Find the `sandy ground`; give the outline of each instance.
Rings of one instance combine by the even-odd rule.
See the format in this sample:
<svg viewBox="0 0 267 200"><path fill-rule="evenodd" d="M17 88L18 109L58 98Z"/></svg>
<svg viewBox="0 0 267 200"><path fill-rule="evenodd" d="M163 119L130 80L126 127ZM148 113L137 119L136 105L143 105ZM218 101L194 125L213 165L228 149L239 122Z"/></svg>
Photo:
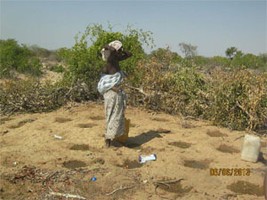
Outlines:
<svg viewBox="0 0 267 200"><path fill-rule="evenodd" d="M71 194L76 196L68 199L95 199L99 200L114 199L152 200L165 199L243 199L260 200L264 199L263 192L263 178L266 169L267 137L261 137L261 153L258 163L244 162L240 158L244 136L247 132L232 131L228 129L214 126L208 122L191 119L183 119L179 117L130 107L127 108L126 116L131 120L129 138L125 146L117 146L108 149L104 147L104 140L103 136L105 127L103 104L90 102L83 104L70 104L56 111L48 113L24 114L7 117L1 117L0 132L0 170L1 174L0 199L67 199L64 195ZM142 164L138 164L138 155L157 154L157 160ZM55 138L55 134L62 137L62 139ZM92 181L93 176L96 180Z"/></svg>

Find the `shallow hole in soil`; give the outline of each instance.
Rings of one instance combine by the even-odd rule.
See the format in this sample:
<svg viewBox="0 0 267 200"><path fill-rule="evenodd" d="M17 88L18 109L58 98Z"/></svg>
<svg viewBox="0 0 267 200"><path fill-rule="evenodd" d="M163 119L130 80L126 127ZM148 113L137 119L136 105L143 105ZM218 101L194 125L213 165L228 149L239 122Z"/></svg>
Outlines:
<svg viewBox="0 0 267 200"><path fill-rule="evenodd" d="M251 195L262 196L264 195L264 191L263 187L261 187L252 183L244 181L238 181L234 183L231 183L233 184L227 186L227 190L228 189L236 193L241 194L247 194Z"/></svg>
<svg viewBox="0 0 267 200"><path fill-rule="evenodd" d="M69 169L73 169L82 167L86 167L87 165L85 162L77 160L71 160L69 161L65 161L63 164L64 167Z"/></svg>
<svg viewBox="0 0 267 200"><path fill-rule="evenodd" d="M73 145L71 148L70 146L70 150L77 150L86 151L90 149L89 146L90 145L82 144L77 144Z"/></svg>
<svg viewBox="0 0 267 200"><path fill-rule="evenodd" d="M93 116L91 117L90 118L90 119L95 120L102 120L106 119L102 116Z"/></svg>
<svg viewBox="0 0 267 200"><path fill-rule="evenodd" d="M21 127L27 123L30 123L36 120L32 119L26 119L24 120L23 120L19 122L17 123L19 124L9 126L8 128L14 129L17 128Z"/></svg>
<svg viewBox="0 0 267 200"><path fill-rule="evenodd" d="M128 169L133 169L142 167L142 164L135 160L131 161L133 160L127 160L129 159L125 160L123 164L121 165L117 165L120 167Z"/></svg>
<svg viewBox="0 0 267 200"><path fill-rule="evenodd" d="M201 169L207 169L209 166L209 162L207 161L203 161L189 160L185 160L184 162L184 166L192 168Z"/></svg>
<svg viewBox="0 0 267 200"><path fill-rule="evenodd" d="M230 154L234 153L238 153L241 152L233 147L223 144L221 145L217 148L217 150L222 152L225 153L232 153Z"/></svg>
<svg viewBox="0 0 267 200"><path fill-rule="evenodd" d="M208 130L207 133L210 137L223 137L228 135L222 133L218 130Z"/></svg>
<svg viewBox="0 0 267 200"><path fill-rule="evenodd" d="M68 122L73 120L69 118L57 117L55 118L55 122L59 123L63 123Z"/></svg>
<svg viewBox="0 0 267 200"><path fill-rule="evenodd" d="M97 125L92 123L88 123L86 124L78 124L77 126L80 128L91 128Z"/></svg>
<svg viewBox="0 0 267 200"><path fill-rule="evenodd" d="M181 183L182 182L175 182L177 183L165 184L159 184L158 187L159 188L163 190L168 192L175 193L179 194L179 196L182 196L190 192L192 188L193 187L183 187Z"/></svg>
<svg viewBox="0 0 267 200"><path fill-rule="evenodd" d="M170 145L181 148L185 149L191 147L191 144L189 143L184 142L180 141L178 142L173 142L167 143Z"/></svg>

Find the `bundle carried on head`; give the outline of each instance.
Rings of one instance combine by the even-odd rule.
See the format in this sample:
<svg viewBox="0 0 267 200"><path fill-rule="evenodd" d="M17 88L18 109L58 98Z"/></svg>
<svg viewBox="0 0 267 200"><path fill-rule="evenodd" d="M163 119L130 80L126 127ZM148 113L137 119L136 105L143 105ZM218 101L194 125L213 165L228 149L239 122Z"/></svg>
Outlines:
<svg viewBox="0 0 267 200"><path fill-rule="evenodd" d="M117 51L119 51L122 47L122 42L118 41L120 40L116 40L111 42L108 44L108 46L113 48ZM107 48L103 48L101 51L102 59L105 61L107 61L108 58L111 54L111 49Z"/></svg>
<svg viewBox="0 0 267 200"><path fill-rule="evenodd" d="M116 49L116 51L120 50L122 46L122 44L119 40L115 40L115 41L109 43L109 46L114 47L112 48Z"/></svg>

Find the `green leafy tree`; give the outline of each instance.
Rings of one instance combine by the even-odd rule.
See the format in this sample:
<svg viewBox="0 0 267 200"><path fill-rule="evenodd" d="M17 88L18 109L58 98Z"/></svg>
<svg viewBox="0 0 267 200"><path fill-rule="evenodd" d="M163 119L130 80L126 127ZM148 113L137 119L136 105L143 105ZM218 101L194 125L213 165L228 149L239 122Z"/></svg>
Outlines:
<svg viewBox="0 0 267 200"><path fill-rule="evenodd" d="M236 47L229 47L231 48L227 48L225 52L226 56L230 59L232 59L237 55L239 55L240 57L241 52L239 51L238 50Z"/></svg>
<svg viewBox="0 0 267 200"><path fill-rule="evenodd" d="M266 65L267 63L267 53L263 53L259 55L259 57Z"/></svg>
<svg viewBox="0 0 267 200"><path fill-rule="evenodd" d="M259 59L261 58L253 54L248 53L250 54L246 54L242 56L241 64L247 68L253 68L255 69L260 68L264 66L264 64L263 60Z"/></svg>
<svg viewBox="0 0 267 200"><path fill-rule="evenodd" d="M186 58L192 58L196 56L197 54L197 46L194 46L190 44L184 43L180 43L179 45L181 50L185 57Z"/></svg>
<svg viewBox="0 0 267 200"><path fill-rule="evenodd" d="M225 67L229 66L230 63L229 59L225 58L227 57L217 56L215 56L209 59L209 64L212 66L216 66Z"/></svg>
<svg viewBox="0 0 267 200"><path fill-rule="evenodd" d="M74 46L70 49L61 49L59 54L61 54L67 63L69 67L65 75L65 79L72 83L78 80L84 81L89 87L93 94L97 94L96 89L96 84L99 79L100 75L100 70L104 64L99 54L104 45L109 43L115 40L120 40L123 44L123 48L131 52L132 52L133 56L129 59L122 62L121 65L122 70L127 71L125 72L134 76L136 63L146 55L142 46L144 44L153 44L152 33L150 32L144 32L142 29L138 30L128 26L125 33L117 32L113 32L111 25L107 30L101 25L98 24L88 25L85 31L81 36L76 35L75 39L76 41ZM138 81L137 77L134 81Z"/></svg>
<svg viewBox="0 0 267 200"><path fill-rule="evenodd" d="M181 62L182 58L178 53L174 52L171 51L170 48L165 48L167 49L161 48L158 49L153 51L152 51L150 55L150 59L154 59L154 58L159 62L167 67L169 67L178 63Z"/></svg>
<svg viewBox="0 0 267 200"><path fill-rule="evenodd" d="M51 52L48 50L44 48L40 47L37 45L32 45L27 48L32 51L35 56L42 57L46 58L50 56Z"/></svg>
<svg viewBox="0 0 267 200"><path fill-rule="evenodd" d="M19 45L16 40L12 39L7 39L9 40L0 40L0 56L1 54L0 61L0 77L6 77L11 76L12 70L15 70L21 73L28 73L34 75L40 75L41 73L41 65L38 59L34 57L31 51L24 45Z"/></svg>

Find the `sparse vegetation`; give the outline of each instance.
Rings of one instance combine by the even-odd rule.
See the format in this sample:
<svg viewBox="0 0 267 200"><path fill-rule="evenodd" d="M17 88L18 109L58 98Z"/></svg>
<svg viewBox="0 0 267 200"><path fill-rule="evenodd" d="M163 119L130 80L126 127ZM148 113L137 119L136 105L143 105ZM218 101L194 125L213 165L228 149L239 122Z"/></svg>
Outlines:
<svg viewBox="0 0 267 200"><path fill-rule="evenodd" d="M196 47L191 45L191 50L184 58L169 49L159 48L146 56L142 46L146 44L153 47L153 39L150 32L146 32L128 27L125 33L115 32L110 27L107 31L100 25L92 25L87 27L85 33L76 37L76 43L71 49L63 48L57 51L56 54L66 67L59 64L53 65L50 70L56 72L64 73L64 79L59 83L54 84L47 83L42 85L36 78L18 81L7 81L0 86L0 105L1 113L24 112L36 112L49 111L59 107L69 100L78 101L95 100L101 98L96 89L100 74L100 69L103 63L98 54L103 45L117 39L121 40L125 48L132 52L134 56L130 59L122 63L122 69L129 74L126 90L129 95L129 103L136 106L141 106L154 110L167 112L173 114L181 114L185 116L192 116L209 120L218 125L240 130L248 129L253 130L266 128L267 114L267 64L266 53L258 56L251 54L245 54L233 47L226 50L226 57L217 56L210 58L196 55ZM52 56L49 52L42 48L21 46L14 40L1 41L1 64L0 73L1 77L10 76L13 70L23 73L40 74L41 67L38 58L33 56L30 49L34 50L34 55L44 56Z"/></svg>
<svg viewBox="0 0 267 200"><path fill-rule="evenodd" d="M0 109L2 113L7 114L17 112L38 112L51 111L63 105L66 100L64 96L66 92L64 89L58 88L57 85L53 85L49 83L42 84L36 79L30 79L26 80L14 81L10 80L5 82L6 83L1 84L0 91Z"/></svg>

